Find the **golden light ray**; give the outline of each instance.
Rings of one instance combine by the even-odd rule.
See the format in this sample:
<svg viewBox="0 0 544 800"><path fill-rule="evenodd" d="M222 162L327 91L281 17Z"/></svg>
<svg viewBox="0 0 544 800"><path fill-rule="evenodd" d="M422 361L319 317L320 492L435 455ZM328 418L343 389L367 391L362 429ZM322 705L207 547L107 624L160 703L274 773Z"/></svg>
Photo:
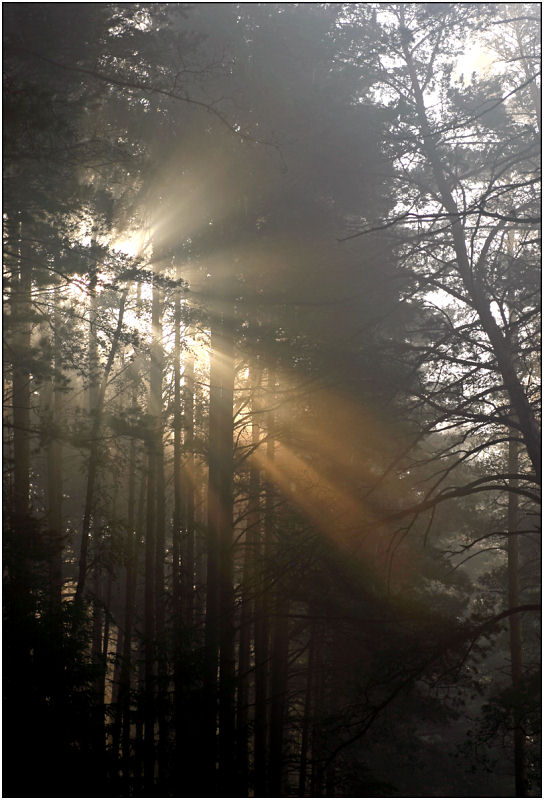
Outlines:
<svg viewBox="0 0 544 800"><path fill-rule="evenodd" d="M264 449L257 449L251 456L268 475L283 497L299 509L305 518L339 547L361 559L365 566L373 569L376 579L380 579L385 583L387 576L388 560L387 556L393 531L380 520L380 514L370 503L366 504L345 489L341 483L326 477L317 469L283 445L278 443L273 460L267 459ZM410 568L406 553L401 551L396 556L395 571L406 577Z"/></svg>

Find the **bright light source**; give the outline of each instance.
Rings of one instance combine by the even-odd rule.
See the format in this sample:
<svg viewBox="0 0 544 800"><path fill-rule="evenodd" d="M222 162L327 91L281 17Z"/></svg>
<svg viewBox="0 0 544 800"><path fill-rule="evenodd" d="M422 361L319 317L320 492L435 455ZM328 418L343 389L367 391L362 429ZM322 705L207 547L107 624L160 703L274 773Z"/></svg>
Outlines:
<svg viewBox="0 0 544 800"><path fill-rule="evenodd" d="M116 251L132 257L136 257L141 255L145 245L145 235L141 232L135 232L127 234L123 234L116 239L111 248Z"/></svg>
<svg viewBox="0 0 544 800"><path fill-rule="evenodd" d="M454 77L458 79L462 76L464 86L469 86L472 82L472 77L474 73L484 74L489 72L493 58L491 53L481 42L473 41L467 42L465 52L458 58L454 71Z"/></svg>

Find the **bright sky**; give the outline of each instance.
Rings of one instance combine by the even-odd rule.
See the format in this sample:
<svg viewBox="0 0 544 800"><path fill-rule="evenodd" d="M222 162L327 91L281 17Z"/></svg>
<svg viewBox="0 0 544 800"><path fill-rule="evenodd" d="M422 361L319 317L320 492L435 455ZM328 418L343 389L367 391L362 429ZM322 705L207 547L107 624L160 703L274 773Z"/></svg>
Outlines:
<svg viewBox="0 0 544 800"><path fill-rule="evenodd" d="M452 76L456 81L462 74L464 86L471 84L472 73L484 73L489 70L493 59L492 55L486 47L475 40L468 42L465 52L458 60Z"/></svg>

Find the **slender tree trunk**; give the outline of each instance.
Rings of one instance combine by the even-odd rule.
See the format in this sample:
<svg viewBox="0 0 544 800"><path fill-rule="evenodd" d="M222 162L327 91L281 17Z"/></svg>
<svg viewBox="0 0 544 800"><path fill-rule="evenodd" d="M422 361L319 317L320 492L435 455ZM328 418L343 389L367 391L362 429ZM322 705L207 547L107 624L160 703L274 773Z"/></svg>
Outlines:
<svg viewBox="0 0 544 800"><path fill-rule="evenodd" d="M106 685L108 666L108 656L111 634L111 606L113 579L111 573L108 573L106 587L104 610L104 626L101 653L100 688L100 695L102 699L102 706L105 710Z"/></svg>
<svg viewBox="0 0 544 800"><path fill-rule="evenodd" d="M106 703L106 684L111 623L112 593L113 579L110 570L104 576L104 570L99 561L95 566L94 572L95 582L95 594L93 608L94 635L93 640L93 660L96 666L95 691L96 698L97 744L99 755L103 763L102 775L106 775L106 734L105 727ZM114 492L110 517L115 518L116 493Z"/></svg>
<svg viewBox="0 0 544 800"><path fill-rule="evenodd" d="M256 600L255 635L255 709L254 732L254 793L256 797L266 797L267 757L267 731L269 651L269 613L268 590L267 585L269 581L268 570L271 531L270 526L270 509L266 505L264 519L264 542L259 543L258 554L258 580Z"/></svg>
<svg viewBox="0 0 544 800"><path fill-rule="evenodd" d="M194 354L186 350L184 362L184 379L183 402L185 425L184 447L185 451L185 462L182 473L184 502L183 507L183 517L184 543L182 556L183 560L182 570L184 594L184 621L189 628L193 625L194 611L195 540L195 512L194 479L195 460L194 449Z"/></svg>
<svg viewBox="0 0 544 800"><path fill-rule="evenodd" d="M115 707L115 714L112 732L112 750L115 761L121 756L119 767L115 767L115 774L118 778L120 768L124 777L126 776L124 745L120 742L124 731L124 719L128 720L130 707L130 700L127 708L127 700L130 694L130 663L135 580L134 567L135 545L134 537L136 446L135 440L131 439L129 445L129 453L127 473L127 525L125 551L125 566L124 577L120 591L120 599L123 609L118 613L122 620L118 625L116 656L113 685L114 691L112 701Z"/></svg>
<svg viewBox="0 0 544 800"><path fill-rule="evenodd" d="M121 678L122 694L120 691L120 701L122 708L122 738L121 742L123 763L123 775L126 781L130 773L131 737L131 684L132 662L132 639L136 601L136 590L140 544L139 543L141 520L143 520L146 476L142 473L138 509L137 524L134 518L134 489L136 482L136 459L135 452L131 452L130 477L129 485L128 546L128 553L124 623L123 660Z"/></svg>
<svg viewBox="0 0 544 800"><path fill-rule="evenodd" d="M96 305L97 267L90 272L89 279L89 288L90 306L88 332L88 376L89 382L88 401L90 424L90 446L85 501L83 516L79 563L79 574L75 597L76 609L82 600L87 578L89 544L93 510L98 456L99 452L98 443L99 428L101 415L98 405L98 388L97 384L98 360Z"/></svg>
<svg viewBox="0 0 544 800"><path fill-rule="evenodd" d="M62 526L62 444L57 433L61 424L62 406L62 391L60 383L61 364L59 325L60 327L59 295L55 288L53 317L52 364L54 373L48 387L48 415L51 435L47 447L47 516L50 542L49 569L50 609L53 616L58 618L61 608L63 579L62 574L63 533Z"/></svg>
<svg viewBox="0 0 544 800"><path fill-rule="evenodd" d="M149 414L152 421L152 430L149 444L148 467L146 542L145 563L145 605L144 618L145 652L144 771L147 792L151 792L154 786L155 770L155 718L159 718L159 736L164 737L163 688L163 675L159 675L158 693L155 697L155 650L163 648L164 619L164 483L162 447L162 363L161 340L161 298L158 283L154 278L152 305L152 338L150 372ZM158 671L163 672L165 667L161 656Z"/></svg>
<svg viewBox="0 0 544 800"><path fill-rule="evenodd" d="M62 509L63 491L62 459L63 453L60 431L63 424L62 417L63 395L61 384L62 361L61 363L59 292L55 287L53 295L51 354L52 377L46 383L46 423L50 429L46 433L46 507L48 534L48 584L49 638L48 647L50 654L50 681L49 692L60 722L65 712L67 701L64 657L64 636L62 606L63 576L63 550L64 546ZM60 762L54 769L62 769Z"/></svg>
<svg viewBox="0 0 544 800"><path fill-rule="evenodd" d="M271 663L270 740L269 795L277 798L283 794L284 762L283 737L286 712L286 705L288 674L288 603L281 595L281 585L275 599L274 620L271 650Z"/></svg>
<svg viewBox="0 0 544 800"><path fill-rule="evenodd" d="M242 577L242 601L240 615L240 637L238 651L238 691L236 717L237 760L239 780L239 793L247 794L249 771L249 694L250 688L251 644L254 613L255 579L255 549L258 544L255 540L258 535L259 515L259 472L252 464L249 485L249 508L244 546L244 561Z"/></svg>
<svg viewBox="0 0 544 800"><path fill-rule="evenodd" d="M137 689L134 712L131 708L132 704L127 700L127 716L124 720L123 739L123 752L127 769L131 752L131 740L130 719L134 719L135 727L133 745L132 771L134 778L134 791L144 793L144 787L142 779L144 765L144 727L146 710L145 675L146 662L145 629L145 572L147 517L148 481L147 460L144 454L142 461L141 473L140 496L137 515L135 522L135 557L134 561L135 575L135 602L133 608L133 626L135 633L139 622L143 622L143 636L139 636L136 642L136 666L135 685ZM144 591L139 595L137 578L140 562L142 562L144 577Z"/></svg>
<svg viewBox="0 0 544 800"><path fill-rule="evenodd" d="M315 640L315 623L311 624L308 653L307 674L306 689L304 707L304 715L302 725L301 748L299 779L299 796L304 797L306 793L307 765L307 761L310 729L310 723L312 711L312 696Z"/></svg>
<svg viewBox="0 0 544 800"><path fill-rule="evenodd" d="M150 412L157 425L155 446L156 456L156 474L155 547L155 641L157 661L157 708L158 730L158 749L157 756L159 781L165 781L166 757L168 732L166 710L168 681L165 630L165 496L162 397L163 365L162 330L162 292L156 280L153 287L152 313L153 345L151 372L151 403Z"/></svg>
<svg viewBox="0 0 544 800"><path fill-rule="evenodd" d="M218 446L220 427L221 389L222 376L220 354L222 339L219 319L213 319L211 332L208 462L208 502L206 592L205 646L206 656L204 681L203 736L203 752L204 778L206 789L210 795L214 795L216 790L216 776L217 744L216 737L217 715L217 679L219 648L219 573L220 569L219 552L219 522L220 518L221 462Z"/></svg>
<svg viewBox="0 0 544 800"><path fill-rule="evenodd" d="M270 682L270 755L268 775L268 795L278 797L282 795L284 768L283 749L283 735L286 704L287 681L288 639L288 607L282 577L278 576L276 581L273 599L273 615L271 639ZM274 512L275 494L271 472L267 475L265 505L265 526L267 530L267 537L270 542L274 534ZM267 464L273 463L275 446L273 435L274 429L274 411L269 411L267 415L267 425L269 437L267 444ZM272 369L269 373L269 402L274 403L275 393L275 375Z"/></svg>
<svg viewBox="0 0 544 800"><path fill-rule="evenodd" d="M207 534L206 530L207 510L206 504L207 486L201 475L200 470L196 469L195 474L194 496L195 506L195 582L194 617L196 629L205 629L205 596L207 549Z"/></svg>
<svg viewBox="0 0 544 800"><path fill-rule="evenodd" d="M172 551L172 583L174 624L177 630L181 622L182 609L181 588L181 549L183 506L182 468L182 408L181 375L181 292L177 289L174 300L174 427L173 460L174 495ZM180 279L180 270L178 269L176 278Z"/></svg>
<svg viewBox="0 0 544 800"><path fill-rule="evenodd" d="M120 746L122 725L121 688L121 682L122 666L124 647L124 630L121 623L119 614L117 618L116 633L115 657L112 681L111 710L113 721L111 727L111 749L110 747L112 765L110 769L110 775L116 783L119 779L119 771L122 767ZM121 580L118 586L118 601L126 595L126 575L124 575Z"/></svg>
<svg viewBox="0 0 544 800"><path fill-rule="evenodd" d="M111 685L109 709L109 715L112 721L107 738L107 742L111 737L111 743L109 744L108 775L112 782L117 783L119 778L120 760L120 736L122 720L119 699L120 679L122 663L124 631L122 621L122 599L126 594L126 569L119 574L111 575L112 585L110 591L111 600L108 606L109 622L114 624L115 636L115 651L113 662L113 670L111 678ZM114 501L112 511L112 519L116 519L116 507ZM118 454L124 459L125 451L118 447ZM125 551L122 561L126 563L126 542Z"/></svg>
<svg viewBox="0 0 544 800"><path fill-rule="evenodd" d="M219 433L220 467L219 529L220 565L220 674L219 697L219 754L220 786L226 796L234 796L235 724L235 640L234 617L233 556L233 404L234 382L234 348L232 311L228 311L223 320L222 331L222 346L220 351L223 368Z"/></svg>
<svg viewBox="0 0 544 800"><path fill-rule="evenodd" d="M325 638L324 645L325 660L323 673L324 689L324 711L326 718L330 718L331 710L334 706L334 699L332 695L331 666L331 658L336 650L336 629L331 627L329 622L327 628L330 634ZM330 797L335 797L336 770L334 761L330 761L328 757L330 750L330 743L327 736L325 738L325 753L326 759L325 776L325 796Z"/></svg>
<svg viewBox="0 0 544 800"><path fill-rule="evenodd" d="M158 515L156 533L156 629L157 667L157 708L158 730L158 749L157 756L159 781L164 782L166 778L167 764L167 748L168 734L167 711L168 682L167 645L165 631L165 567L164 563L165 555L165 519L164 515L165 503L164 454L161 432L157 461L157 503L156 510Z"/></svg>
<svg viewBox="0 0 544 800"><path fill-rule="evenodd" d="M194 609L195 543L194 456L194 356L186 349L184 360L184 386L181 392L180 375L181 335L176 360L178 367L176 399L177 427L177 454L175 445L175 480L177 485L178 505L176 512L178 537L177 595L175 601L175 632L176 638L175 669L175 707L174 711L176 734L176 784L180 786L180 790L190 791L189 787L198 784L199 777L193 782L194 768L196 764L193 722L199 711L195 708L195 698L188 689L186 657L188 636L193 635ZM181 441L181 429L185 428L183 448ZM182 448L184 452L185 465L182 461ZM181 326L181 312L178 319ZM182 424L182 410L184 419Z"/></svg>
<svg viewBox="0 0 544 800"><path fill-rule="evenodd" d="M236 723L237 737L238 791L239 795L247 795L249 776L249 711L250 689L251 643L253 637L256 583L257 577L256 572L260 533L260 473L256 460L251 458L249 475L247 520L245 537L240 624L238 672L237 721ZM258 410L258 394L261 380L260 369L251 369L249 382L254 392L252 430L252 447L255 453L259 443L259 426L256 414Z"/></svg>
<svg viewBox="0 0 544 800"><path fill-rule="evenodd" d="M84 511L83 517L78 579L75 597L75 603L78 607L83 597L87 575L89 542L95 491L99 450L99 437L104 401L109 377L117 351L123 326L124 313L128 290L126 288L121 295L119 308L117 325L100 386L98 390L91 383L90 396L90 403L93 410L93 418L90 435L90 450ZM96 326L93 314L91 312L89 362L91 377L94 373ZM91 300L91 310L94 305Z"/></svg>
<svg viewBox="0 0 544 800"><path fill-rule="evenodd" d="M155 761L154 742L155 708L154 685L154 609L155 557L156 547L155 543L156 463L155 443L153 441L148 448L147 494L145 552L144 597L144 648L145 670L144 723L144 772L145 788L148 793L152 792L154 781Z"/></svg>
<svg viewBox="0 0 544 800"><path fill-rule="evenodd" d="M208 516L207 591L206 623L205 730L206 769L210 777L210 793L214 794L215 765L218 758L220 769L221 791L229 796L231 790L234 740L234 658L232 548L233 395L233 341L232 316L223 311L212 320L210 380ZM216 740L217 711L219 711L219 752ZM219 668L219 693L216 688Z"/></svg>
<svg viewBox="0 0 544 800"><path fill-rule="evenodd" d="M515 491L519 481L510 478L510 492L508 498L508 608L514 608L520 605L519 570L519 544L517 535L519 512L519 496ZM525 738L523 727L523 720L519 708L515 704L513 715L514 737L514 753L515 797L522 797L527 796L527 778L526 771ZM512 686L514 691L519 687L522 677L522 640L521 617L518 613L509 617L511 673ZM508 470L511 475L519 472L519 462L518 443L512 438L509 443L508 462ZM511 436L516 436L513 430Z"/></svg>
<svg viewBox="0 0 544 800"><path fill-rule="evenodd" d="M311 751L312 757L310 797L316 797L323 796L323 749L322 732L320 727L319 712L323 709L324 697L324 665L322 636L317 636L314 645L314 669L312 694L314 699L314 712L312 722ZM319 625L316 630L321 633Z"/></svg>
<svg viewBox="0 0 544 800"><path fill-rule="evenodd" d="M156 626L155 635L157 666L157 699L158 745L157 757L158 769L158 778L162 783L166 777L167 741L168 737L167 710L168 675L165 627L165 567L164 563L165 555L165 519L164 515L165 503L164 454L161 429L161 437L157 444L157 463L156 546L155 576L156 608Z"/></svg>
<svg viewBox="0 0 544 800"><path fill-rule="evenodd" d="M32 328L30 319L31 305L32 269L28 249L24 241L25 229L24 222L19 222L19 271L18 282L11 295L11 314L16 328L13 370L13 436L14 458L14 505L15 517L18 525L23 523L29 512L30 476L30 388L31 375L27 363L31 350L31 332Z"/></svg>
<svg viewBox="0 0 544 800"><path fill-rule="evenodd" d="M237 795L244 796L247 792L249 759L248 744L248 721L250 653L252 613L252 600L251 595L253 591L252 568L253 553L251 552L252 544L252 537L250 531L246 529L244 545L244 557L241 593L242 591L238 658L236 732ZM251 518L248 518L248 527L251 523Z"/></svg>
<svg viewBox="0 0 544 800"><path fill-rule="evenodd" d="M172 599L174 654L174 710L175 756L175 773L174 778L176 786L182 786L183 762L187 754L185 745L186 723L183 712L184 706L182 637L182 604L181 553L183 508L184 504L182 480L182 409L181 370L181 327L182 323L181 304L181 291L177 288L174 298L174 424L173 461L174 499L172 541ZM176 275L177 280L182 277L179 266Z"/></svg>
<svg viewBox="0 0 544 800"><path fill-rule="evenodd" d="M104 629L104 601L102 587L102 575L101 570L97 565L92 574L92 620L93 626L92 631L91 658L94 672L92 721L93 727L92 735L93 759L93 780L98 783L103 779L105 768L104 695L103 633Z"/></svg>
<svg viewBox="0 0 544 800"><path fill-rule="evenodd" d="M146 707L146 652L145 641L141 641L139 646L137 678L138 694L138 704L136 709L134 750L135 754L134 763L134 788L136 793L146 794L145 777L145 722L147 710Z"/></svg>
<svg viewBox="0 0 544 800"><path fill-rule="evenodd" d="M91 437L87 481L87 488L80 555L80 578L76 592L76 607L79 613L79 602L87 576L87 563L92 527L94 528L93 540L95 553L98 547L97 525L94 495L99 450L97 440L99 432L99 411L98 407L99 385L98 377L97 300L96 294L98 269L94 266L89 276L89 292L90 302L88 332L87 355L88 378L89 382L87 395ZM102 574L100 562L96 557L91 573L92 629L91 658L94 672L93 695L94 700L92 713L93 736L92 741L94 766L96 770L94 780L102 778L105 763L104 718L104 697L101 678L102 666L102 638L104 615L102 592ZM78 613L76 624L80 622ZM80 584L82 588L78 593Z"/></svg>
<svg viewBox="0 0 544 800"><path fill-rule="evenodd" d="M266 796L270 786L275 780L271 773L272 763L268 763L267 755L268 751L272 760L272 742L268 724L269 716L269 676L271 676L271 652L270 643L271 631L270 612L274 610L275 598L270 596L269 589L274 533L274 494L271 476L268 472L263 488L265 500L264 509L264 543L261 549L260 584L257 591L255 634L255 754L254 762L255 772L255 796ZM272 462L274 458L274 412L270 410L266 414L266 429L267 435L266 460ZM275 386L275 374L273 369L268 368L268 389L267 400L270 405L274 404ZM278 754L276 737L274 744L274 757Z"/></svg>

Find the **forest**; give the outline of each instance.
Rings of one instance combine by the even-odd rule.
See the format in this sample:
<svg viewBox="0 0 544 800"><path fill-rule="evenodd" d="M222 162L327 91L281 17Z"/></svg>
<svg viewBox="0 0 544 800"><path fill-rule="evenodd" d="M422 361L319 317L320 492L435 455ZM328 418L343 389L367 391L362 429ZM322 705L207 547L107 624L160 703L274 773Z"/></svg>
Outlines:
<svg viewBox="0 0 544 800"><path fill-rule="evenodd" d="M541 797L540 334L541 7L539 3L53 3L7 2L3 10L3 708L3 797Z"/></svg>

